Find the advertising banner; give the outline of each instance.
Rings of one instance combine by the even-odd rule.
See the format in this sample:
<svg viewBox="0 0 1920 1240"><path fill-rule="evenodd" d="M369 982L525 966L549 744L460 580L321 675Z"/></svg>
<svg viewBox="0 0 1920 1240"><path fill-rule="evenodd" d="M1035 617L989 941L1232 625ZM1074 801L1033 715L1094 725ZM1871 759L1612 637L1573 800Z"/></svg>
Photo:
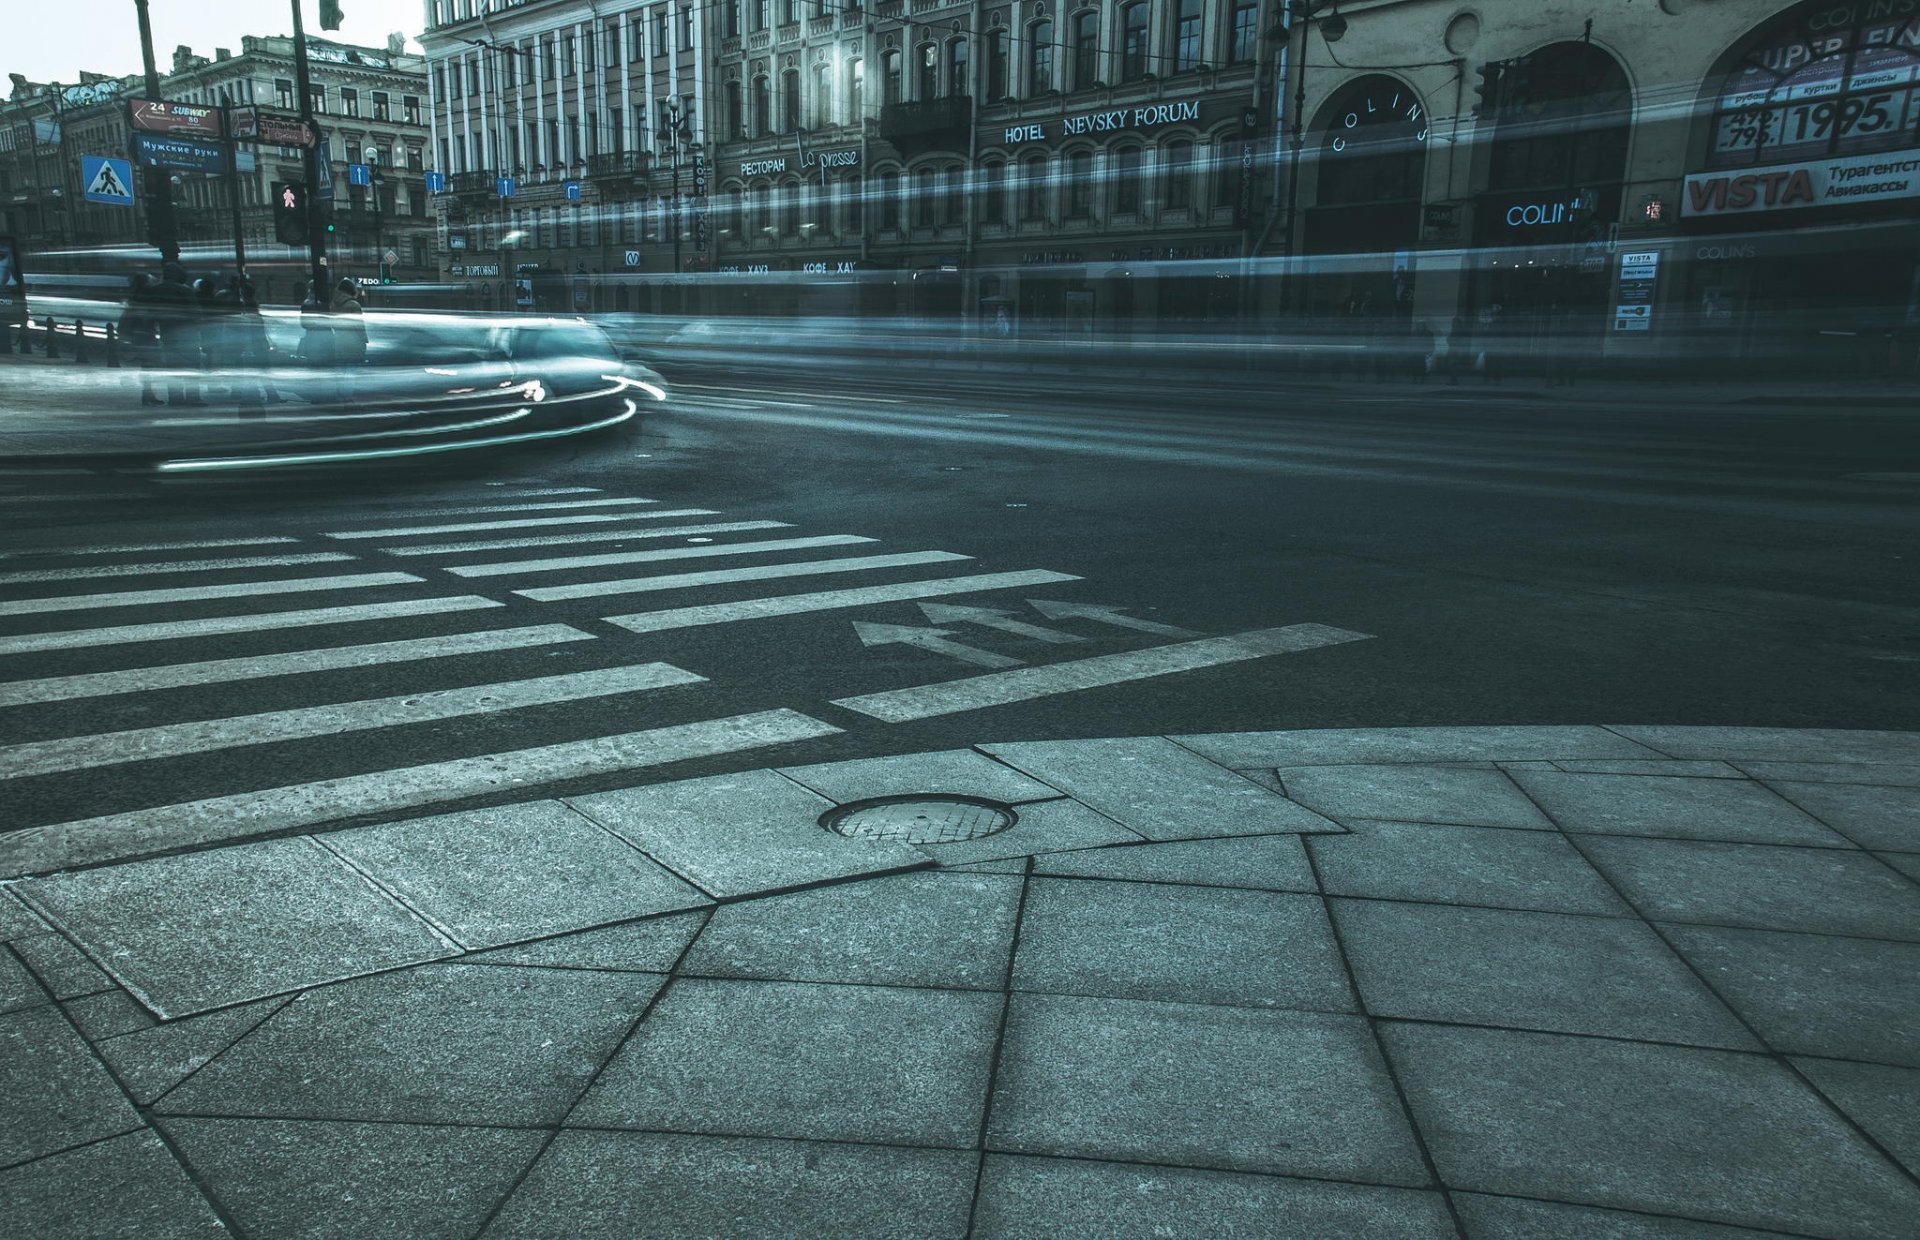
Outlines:
<svg viewBox="0 0 1920 1240"><path fill-rule="evenodd" d="M140 165L211 174L225 173L227 166L226 149L223 144L190 138L161 137L145 133L134 133L132 137L133 158Z"/></svg>
<svg viewBox="0 0 1920 1240"><path fill-rule="evenodd" d="M1681 206L1683 218L1706 218L1798 209L1920 198L1920 151L1861 155L1748 169L1731 169L1693 174L1686 177Z"/></svg>
<svg viewBox="0 0 1920 1240"><path fill-rule="evenodd" d="M186 137L220 138L221 134L219 109L159 100L135 99L128 101L129 121L132 128L141 133Z"/></svg>
<svg viewBox="0 0 1920 1240"><path fill-rule="evenodd" d="M255 107L235 108L232 114L232 136L237 139L290 147L307 148L313 146L314 136L312 129L298 117L264 112Z"/></svg>

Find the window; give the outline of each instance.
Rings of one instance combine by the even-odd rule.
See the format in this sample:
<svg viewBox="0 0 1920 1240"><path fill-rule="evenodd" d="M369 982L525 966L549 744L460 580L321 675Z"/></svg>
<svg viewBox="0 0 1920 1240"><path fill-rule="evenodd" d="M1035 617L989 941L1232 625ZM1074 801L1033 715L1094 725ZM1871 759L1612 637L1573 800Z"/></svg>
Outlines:
<svg viewBox="0 0 1920 1240"><path fill-rule="evenodd" d="M1175 140L1164 145L1161 151L1165 182L1164 205L1169 210L1183 210L1192 206L1192 174L1193 144L1185 140Z"/></svg>
<svg viewBox="0 0 1920 1240"><path fill-rule="evenodd" d="M1072 86L1078 90L1088 89L1098 80L1099 10L1077 13L1073 19L1072 43L1074 62Z"/></svg>
<svg viewBox="0 0 1920 1240"><path fill-rule="evenodd" d="M766 30L769 24L770 0L752 0L752 30L756 32Z"/></svg>
<svg viewBox="0 0 1920 1240"><path fill-rule="evenodd" d="M740 237L745 226L743 195L740 189L728 190L727 198L725 231L735 237Z"/></svg>
<svg viewBox="0 0 1920 1240"><path fill-rule="evenodd" d="M770 111L771 107L771 91L768 76L762 75L754 79L752 90L752 114L754 136L765 136L772 132Z"/></svg>
<svg viewBox="0 0 1920 1240"><path fill-rule="evenodd" d="M629 24L628 53L630 61L640 61L645 55L645 16L644 12L635 16Z"/></svg>
<svg viewBox="0 0 1920 1240"><path fill-rule="evenodd" d="M372 93L373 119L380 121L391 121L391 102L390 95L385 92L376 91Z"/></svg>
<svg viewBox="0 0 1920 1240"><path fill-rule="evenodd" d="M418 145L410 145L407 149L407 167L414 171L424 171L424 149Z"/></svg>
<svg viewBox="0 0 1920 1240"><path fill-rule="evenodd" d="M864 188L862 178L856 173L846 179L847 192L845 217L847 230L854 233L862 231L864 227Z"/></svg>
<svg viewBox="0 0 1920 1240"><path fill-rule="evenodd" d="M339 92L342 115L349 117L356 117L360 116L359 107L359 99L357 89L349 87L342 87Z"/></svg>
<svg viewBox="0 0 1920 1240"><path fill-rule="evenodd" d="M1179 0L1174 23L1174 72L1187 72L1199 67L1201 52L1201 0Z"/></svg>
<svg viewBox="0 0 1920 1240"><path fill-rule="evenodd" d="M609 70L618 65L621 59L621 47L618 21L611 21L603 28L604 50L604 63Z"/></svg>
<svg viewBox="0 0 1920 1240"><path fill-rule="evenodd" d="M1217 141L1214 148L1212 203L1216 208L1236 203L1239 192L1243 142L1237 139Z"/></svg>
<svg viewBox="0 0 1920 1240"><path fill-rule="evenodd" d="M1149 43L1148 14L1149 6L1146 0L1137 0L1123 8L1122 15L1121 77L1123 81L1139 80L1148 70L1148 55Z"/></svg>
<svg viewBox="0 0 1920 1240"><path fill-rule="evenodd" d="M917 72L915 97L922 100L934 98L938 93L939 61L937 45L930 42L920 45L916 53Z"/></svg>
<svg viewBox="0 0 1920 1240"><path fill-rule="evenodd" d="M815 129L823 128L833 122L831 79L831 66L824 61L812 66L812 124Z"/></svg>
<svg viewBox="0 0 1920 1240"><path fill-rule="evenodd" d="M1029 28L1030 42L1029 65L1029 95L1037 95L1053 88L1053 22L1044 20L1032 24Z"/></svg>
<svg viewBox="0 0 1920 1240"><path fill-rule="evenodd" d="M1088 219L1091 215L1092 187L1092 153L1084 150L1073 153L1068 159L1067 216L1072 219Z"/></svg>
<svg viewBox="0 0 1920 1240"><path fill-rule="evenodd" d="M560 39L560 75L565 76L572 76L575 71L575 41L573 35L562 35Z"/></svg>
<svg viewBox="0 0 1920 1240"><path fill-rule="evenodd" d="M956 226L962 223L964 204L964 176L962 167L956 164L948 167L945 172L944 223L950 226Z"/></svg>
<svg viewBox="0 0 1920 1240"><path fill-rule="evenodd" d="M883 104L893 104L901 101L902 81L902 54L896 49L883 53Z"/></svg>
<svg viewBox="0 0 1920 1240"><path fill-rule="evenodd" d="M665 9L655 9L652 16L652 56L661 57L667 55L667 18Z"/></svg>
<svg viewBox="0 0 1920 1240"><path fill-rule="evenodd" d="M1228 63L1233 64L1247 63L1255 60L1258 46L1257 3L1252 0L1236 0L1231 12L1231 25L1227 56Z"/></svg>
<svg viewBox="0 0 1920 1240"><path fill-rule="evenodd" d="M594 213L584 206L576 207L576 229L579 245L590 247L596 244L596 229Z"/></svg>
<svg viewBox="0 0 1920 1240"><path fill-rule="evenodd" d="M555 42L543 40L539 44L540 49L539 62L541 69L541 80L546 81L552 81L555 76Z"/></svg>
<svg viewBox="0 0 1920 1240"><path fill-rule="evenodd" d="M683 6L678 9L677 20L677 46L679 51L685 52L693 50L693 10L691 6Z"/></svg>
<svg viewBox="0 0 1920 1240"><path fill-rule="evenodd" d="M789 25L797 22L797 0L778 0L778 9L780 25Z"/></svg>
<svg viewBox="0 0 1920 1240"><path fill-rule="evenodd" d="M934 171L930 168L922 168L914 175L913 188L913 220L916 227L929 228L934 227L935 217Z"/></svg>
<svg viewBox="0 0 1920 1240"><path fill-rule="evenodd" d="M582 72L592 72L595 67L595 40L590 32L580 40L581 65Z"/></svg>
<svg viewBox="0 0 1920 1240"><path fill-rule="evenodd" d="M856 59L851 62L849 69L849 109L852 122L858 124L865 114L864 60Z"/></svg>
<svg viewBox="0 0 1920 1240"><path fill-rule="evenodd" d="M327 109L327 89L323 86L310 87L309 94L312 111L317 114L325 113Z"/></svg>
<svg viewBox="0 0 1920 1240"><path fill-rule="evenodd" d="M987 32L987 65L986 102L998 102L1008 95L1008 67L1009 33L1004 27Z"/></svg>
<svg viewBox="0 0 1920 1240"><path fill-rule="evenodd" d="M957 97L970 96L973 92L970 74L969 46L966 39L959 38L948 41L948 94Z"/></svg>
<svg viewBox="0 0 1920 1240"><path fill-rule="evenodd" d="M1047 180L1048 170L1045 155L1035 154L1025 157L1021 162L1022 207L1021 214L1022 220L1040 222L1047 220L1048 192Z"/></svg>
<svg viewBox="0 0 1920 1240"><path fill-rule="evenodd" d="M421 125L421 102L418 96L403 96L403 122L409 125ZM511 79L511 58L509 58L508 86L514 85Z"/></svg>
<svg viewBox="0 0 1920 1240"><path fill-rule="evenodd" d="M879 184L878 200L880 209L880 226L882 230L897 231L900 224L899 207L900 179L897 173L889 171L880 173L877 179Z"/></svg>
<svg viewBox="0 0 1920 1240"><path fill-rule="evenodd" d="M1005 220L1005 164L997 162L984 165L982 169L981 204L981 215L983 222L991 224L1003 224Z"/></svg>
<svg viewBox="0 0 1920 1240"><path fill-rule="evenodd" d="M781 231L783 235L792 236L798 233L800 189L798 182L790 181L780 186L780 199Z"/></svg>
<svg viewBox="0 0 1920 1240"><path fill-rule="evenodd" d="M780 122L783 132L793 132L800 127L801 114L800 75L796 69L784 70L781 76L781 109Z"/></svg>
<svg viewBox="0 0 1920 1240"><path fill-rule="evenodd" d="M738 38L741 32L741 0L725 0L722 11L723 17L722 32L725 37Z"/></svg>
<svg viewBox="0 0 1920 1240"><path fill-rule="evenodd" d="M1114 152L1114 197L1113 208L1116 213L1130 215L1139 213L1141 193L1142 149L1138 147L1127 147Z"/></svg>
<svg viewBox="0 0 1920 1240"><path fill-rule="evenodd" d="M746 137L742 84L736 80L725 84L725 120L727 136L737 139Z"/></svg>

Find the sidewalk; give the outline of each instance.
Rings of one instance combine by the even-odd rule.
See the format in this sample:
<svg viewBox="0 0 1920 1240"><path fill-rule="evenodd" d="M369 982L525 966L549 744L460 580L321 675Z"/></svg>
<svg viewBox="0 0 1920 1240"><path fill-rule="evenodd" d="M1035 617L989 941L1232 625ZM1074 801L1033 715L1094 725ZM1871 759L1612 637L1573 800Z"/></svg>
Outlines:
<svg viewBox="0 0 1920 1240"><path fill-rule="evenodd" d="M1912 1237L1920 1187L1920 733L1661 727L1480 727L1258 733L1021 743L686 781L258 842L0 885L0 1235L27 1237L834 1237L1611 1237Z"/></svg>

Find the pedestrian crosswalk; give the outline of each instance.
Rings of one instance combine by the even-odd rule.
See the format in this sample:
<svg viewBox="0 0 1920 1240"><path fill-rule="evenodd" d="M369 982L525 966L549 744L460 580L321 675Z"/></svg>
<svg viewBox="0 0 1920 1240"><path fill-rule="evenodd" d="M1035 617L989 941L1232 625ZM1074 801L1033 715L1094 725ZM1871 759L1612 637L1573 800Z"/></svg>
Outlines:
<svg viewBox="0 0 1920 1240"><path fill-rule="evenodd" d="M954 573L971 555L935 548L886 549L867 533L800 530L791 522L575 487L345 513L293 531L273 527L256 537L103 542L82 548L11 553L0 566L0 878L290 830L834 735L840 727L784 705L726 700L713 667L664 657L660 633L1075 581L1075 575L1040 568ZM633 612L636 595L692 597L667 610ZM831 588L789 589L799 579L823 579ZM639 567L686 568L634 575Z"/></svg>

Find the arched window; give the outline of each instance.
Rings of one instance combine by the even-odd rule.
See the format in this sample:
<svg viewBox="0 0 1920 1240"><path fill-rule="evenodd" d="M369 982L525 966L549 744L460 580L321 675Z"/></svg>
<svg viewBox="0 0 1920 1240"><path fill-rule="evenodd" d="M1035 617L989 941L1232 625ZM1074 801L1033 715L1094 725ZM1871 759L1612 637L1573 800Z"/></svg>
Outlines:
<svg viewBox="0 0 1920 1240"><path fill-rule="evenodd" d="M781 184L779 189L780 207L780 231L783 235L790 236L796 235L798 231L801 188L797 181L791 179Z"/></svg>
<svg viewBox="0 0 1920 1240"><path fill-rule="evenodd" d="M947 46L948 72L948 95L956 97L969 97L974 93L970 73L969 43L962 37L949 40Z"/></svg>
<svg viewBox="0 0 1920 1240"><path fill-rule="evenodd" d="M1122 9L1121 75L1122 81L1136 81L1149 71L1149 5L1146 0L1135 0Z"/></svg>
<svg viewBox="0 0 1920 1240"><path fill-rule="evenodd" d="M962 167L956 163L946 169L944 175L945 185L943 221L946 225L955 226L962 224L964 207L964 176Z"/></svg>
<svg viewBox="0 0 1920 1240"><path fill-rule="evenodd" d="M736 186L728 191L725 216L726 222L723 231L727 233L731 239L740 239L745 228L742 190Z"/></svg>
<svg viewBox="0 0 1920 1240"><path fill-rule="evenodd" d="M753 79L752 92L752 115L753 131L755 136L765 136L771 133L771 95L769 79L764 74Z"/></svg>
<svg viewBox="0 0 1920 1240"><path fill-rule="evenodd" d="M920 45L916 52L916 99L933 99L938 94L939 72L939 57L937 44L928 42Z"/></svg>
<svg viewBox="0 0 1920 1240"><path fill-rule="evenodd" d="M1860 3L1846 6L1823 2L1802 6L1766 24L1746 40L1715 97L1708 166L1718 168L1807 161L1920 145L1920 95L1909 96L1907 82L1920 67L1920 21L1909 6Z"/></svg>
<svg viewBox="0 0 1920 1240"><path fill-rule="evenodd" d="M1077 90L1090 89L1099 78L1098 66L1100 10L1094 9L1075 14L1072 20L1073 88Z"/></svg>
<svg viewBox="0 0 1920 1240"><path fill-rule="evenodd" d="M846 231L857 233L863 230L865 217L864 204L865 187L862 178L857 172L846 177L845 210L844 214Z"/></svg>
<svg viewBox="0 0 1920 1240"><path fill-rule="evenodd" d="M1003 224L1006 218L1005 201L1005 164L998 162L990 162L981 167L982 182L980 192L982 222L992 224Z"/></svg>
<svg viewBox="0 0 1920 1240"><path fill-rule="evenodd" d="M1092 153L1082 149L1069 156L1067 162L1067 217L1071 219L1087 219L1091 214L1093 167Z"/></svg>
<svg viewBox="0 0 1920 1240"><path fill-rule="evenodd" d="M1202 47L1202 0L1178 0L1172 26L1175 72L1188 72L1197 68L1201 61Z"/></svg>
<svg viewBox="0 0 1920 1240"><path fill-rule="evenodd" d="M1582 202L1581 213L1588 221L1617 218L1619 182L1624 179L1631 120L1631 94L1623 69L1610 55L1587 43L1553 44L1509 65L1499 88L1490 161L1489 189L1565 191L1562 202Z"/></svg>
<svg viewBox="0 0 1920 1240"><path fill-rule="evenodd" d="M851 122L857 125L865 114L865 68L863 59L855 59L850 62L849 71L849 109Z"/></svg>
<svg viewBox="0 0 1920 1240"><path fill-rule="evenodd" d="M797 69L788 69L783 71L781 77L781 111L780 122L783 132L792 132L800 126L801 116L800 75Z"/></svg>
<svg viewBox="0 0 1920 1240"><path fill-rule="evenodd" d="M888 170L877 174L877 200L879 208L881 230L896 231L900 228L900 195L901 189L899 173Z"/></svg>
<svg viewBox="0 0 1920 1240"><path fill-rule="evenodd" d="M1035 153L1023 157L1021 161L1021 180L1022 200L1021 217L1023 221L1042 222L1048 218L1048 164L1045 155Z"/></svg>
<svg viewBox="0 0 1920 1240"><path fill-rule="evenodd" d="M915 227L928 228L934 226L936 215L936 199L933 168L923 167L914 174L912 186L912 218Z"/></svg>
<svg viewBox="0 0 1920 1240"><path fill-rule="evenodd" d="M1161 149L1164 186L1163 203L1165 208L1171 210L1184 210L1192 206L1192 181L1193 143L1184 139L1168 141Z"/></svg>
<svg viewBox="0 0 1920 1240"><path fill-rule="evenodd" d="M746 134L743 107L743 89L740 81L734 80L726 84L725 114L728 134L735 139L744 138Z"/></svg>
<svg viewBox="0 0 1920 1240"><path fill-rule="evenodd" d="M1307 213L1306 245L1314 252L1380 252L1404 248L1418 241L1429 122L1420 95L1396 77L1372 75L1353 80L1334 95L1316 123L1319 153L1314 205Z"/></svg>
<svg viewBox="0 0 1920 1240"><path fill-rule="evenodd" d="M902 94L902 58L899 49L890 49L883 54L883 103L890 104L901 102Z"/></svg>
<svg viewBox="0 0 1920 1240"><path fill-rule="evenodd" d="M812 68L812 126L817 129L834 123L831 77L831 66L825 62L818 62Z"/></svg>
<svg viewBox="0 0 1920 1240"><path fill-rule="evenodd" d="M1052 21L1042 20L1028 26L1029 40L1029 95L1039 95L1054 87L1053 74L1054 54Z"/></svg>
<svg viewBox="0 0 1920 1240"><path fill-rule="evenodd" d="M985 102L996 102L1007 98L1008 89L1009 31L1004 28L996 28L987 33L987 73Z"/></svg>
<svg viewBox="0 0 1920 1240"><path fill-rule="evenodd" d="M1116 214L1133 215L1139 213L1141 202L1142 150L1139 146L1126 146L1113 152L1114 170L1114 192L1113 208Z"/></svg>

